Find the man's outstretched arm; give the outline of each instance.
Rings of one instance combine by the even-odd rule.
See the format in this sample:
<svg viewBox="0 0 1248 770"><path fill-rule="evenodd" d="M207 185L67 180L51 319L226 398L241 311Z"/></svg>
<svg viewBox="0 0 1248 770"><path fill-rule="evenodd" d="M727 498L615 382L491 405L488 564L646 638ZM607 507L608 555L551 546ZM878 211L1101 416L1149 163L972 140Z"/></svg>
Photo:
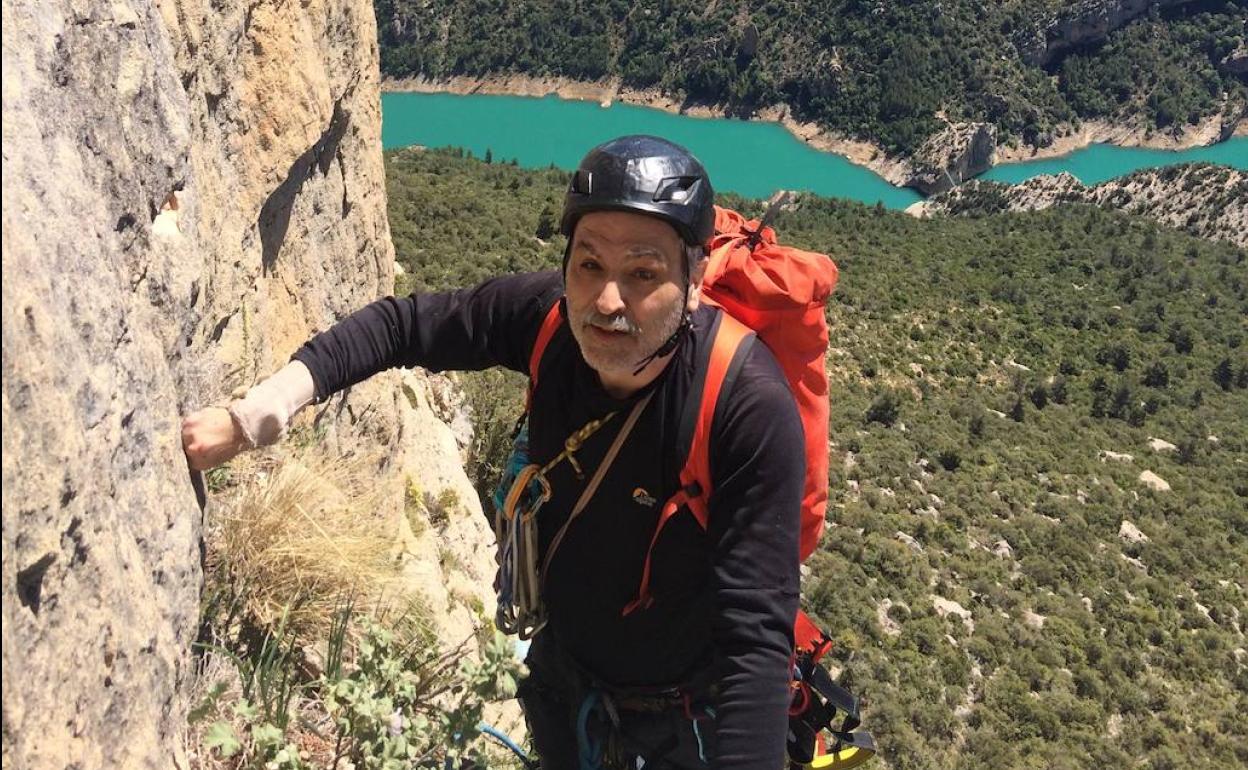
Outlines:
<svg viewBox="0 0 1248 770"><path fill-rule="evenodd" d="M192 469L203 470L220 465L246 449L278 442L293 416L311 401L320 401L379 372L397 366L424 366L436 371L481 369L499 365L526 372L528 356L545 312L563 291L558 273L551 271L492 279L470 289L451 292L384 298L368 305L306 342L283 369L249 390L246 396L227 407L208 407L189 415L183 422L181 438Z"/></svg>
<svg viewBox="0 0 1248 770"><path fill-rule="evenodd" d="M549 272L494 278L472 288L444 293L416 294L403 298L388 297L366 306L305 343L293 357L306 365L313 376L317 402L382 370L400 366L421 366L434 371L483 369L499 365L518 371L527 371L528 357L545 311L563 289L557 273Z"/></svg>

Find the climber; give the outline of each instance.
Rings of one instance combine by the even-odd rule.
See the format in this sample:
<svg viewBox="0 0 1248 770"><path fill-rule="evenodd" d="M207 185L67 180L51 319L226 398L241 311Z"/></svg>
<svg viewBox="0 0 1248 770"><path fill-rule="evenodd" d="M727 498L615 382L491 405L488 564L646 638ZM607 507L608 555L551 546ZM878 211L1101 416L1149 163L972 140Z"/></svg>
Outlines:
<svg viewBox="0 0 1248 770"><path fill-rule="evenodd" d="M377 300L305 343L286 366L226 408L205 408L185 418L182 439L192 469L212 468L246 449L276 442L297 410L392 366L471 370L501 365L532 376L520 462L536 472L515 481L498 498L526 511L536 510L536 551L525 561L505 547L504 563L523 588L532 642L519 694L537 753L545 770L594 767L778 768L785 764L794 622L798 604L799 522L805 476L802 422L784 373L766 344L743 346L732 362L707 438L712 486L703 527L692 515L661 516L665 505L690 486L681 482L680 422L687 399L703 385L706 352L723 311L701 302L700 293L715 218L710 177L688 150L656 137L630 136L603 143L585 156L567 189L560 230L569 238L562 270L498 277L464 290Z"/></svg>

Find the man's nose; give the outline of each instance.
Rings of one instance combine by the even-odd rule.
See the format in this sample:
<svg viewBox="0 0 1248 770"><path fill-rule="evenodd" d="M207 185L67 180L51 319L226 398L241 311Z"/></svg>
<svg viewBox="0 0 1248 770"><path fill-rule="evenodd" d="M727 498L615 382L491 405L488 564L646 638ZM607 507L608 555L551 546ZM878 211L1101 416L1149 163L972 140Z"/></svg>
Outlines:
<svg viewBox="0 0 1248 770"><path fill-rule="evenodd" d="M624 310L624 305L618 283L613 280L607 280L596 299L596 309L600 314L610 316L618 314Z"/></svg>

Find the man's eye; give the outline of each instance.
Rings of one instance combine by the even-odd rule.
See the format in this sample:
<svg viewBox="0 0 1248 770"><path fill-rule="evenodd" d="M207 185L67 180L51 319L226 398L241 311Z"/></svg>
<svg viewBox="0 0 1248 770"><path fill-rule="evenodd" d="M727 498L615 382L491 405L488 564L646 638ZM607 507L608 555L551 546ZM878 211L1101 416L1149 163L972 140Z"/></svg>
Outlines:
<svg viewBox="0 0 1248 770"><path fill-rule="evenodd" d="M656 275L653 271L641 269L634 272L635 277L643 281L650 281L655 279Z"/></svg>
<svg viewBox="0 0 1248 770"><path fill-rule="evenodd" d="M600 269L598 263L592 260L585 260L581 262L581 268L586 271L596 271Z"/></svg>

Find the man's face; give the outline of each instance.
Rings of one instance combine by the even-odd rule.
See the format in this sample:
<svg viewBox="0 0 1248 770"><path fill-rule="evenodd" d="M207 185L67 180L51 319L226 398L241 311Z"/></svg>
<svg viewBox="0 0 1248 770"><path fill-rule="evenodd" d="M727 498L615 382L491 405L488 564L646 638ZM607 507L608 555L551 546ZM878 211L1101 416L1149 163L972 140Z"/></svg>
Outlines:
<svg viewBox="0 0 1248 770"><path fill-rule="evenodd" d="M607 381L631 377L639 362L656 351L678 328L685 310L684 245L674 228L659 219L635 212L592 212L581 217L575 228L565 279L570 328L587 362ZM690 292L689 310L697 307L697 284Z"/></svg>

